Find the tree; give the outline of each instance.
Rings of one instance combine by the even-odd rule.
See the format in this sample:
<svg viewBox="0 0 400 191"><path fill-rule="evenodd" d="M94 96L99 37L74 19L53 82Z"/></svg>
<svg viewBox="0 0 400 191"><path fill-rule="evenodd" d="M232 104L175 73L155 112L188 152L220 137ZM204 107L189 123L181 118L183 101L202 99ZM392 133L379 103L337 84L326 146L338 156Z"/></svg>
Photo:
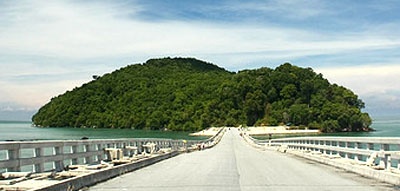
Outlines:
<svg viewBox="0 0 400 191"><path fill-rule="evenodd" d="M152 59L143 64L136 64L127 66L105 75L96 77L96 79L56 97L39 109L32 119L33 123L41 126L64 127L70 126L81 127L109 128L153 129L186 130L191 131L203 129L212 126L267 125L290 124L302 126L308 125L313 128L319 128L326 132L347 131L356 131L368 129L371 124L371 119L367 113L360 112L365 105L354 92L336 84L330 84L321 74L317 74L310 68L302 68L286 63L274 69L264 67L259 69L240 71L236 73L230 72L213 64L191 58L165 58L163 59Z"/></svg>
<svg viewBox="0 0 400 191"><path fill-rule="evenodd" d="M310 115L311 112L307 104L294 104L289 108L291 121L293 125L304 125L309 123Z"/></svg>
<svg viewBox="0 0 400 191"><path fill-rule="evenodd" d="M259 118L264 116L264 103L266 98L264 94L259 90L257 90L253 93L248 93L244 101L244 110L247 116L247 125L253 125Z"/></svg>
<svg viewBox="0 0 400 191"><path fill-rule="evenodd" d="M337 120L327 120L323 122L321 127L322 127L321 131L324 132L328 132L328 133L340 131L341 129Z"/></svg>

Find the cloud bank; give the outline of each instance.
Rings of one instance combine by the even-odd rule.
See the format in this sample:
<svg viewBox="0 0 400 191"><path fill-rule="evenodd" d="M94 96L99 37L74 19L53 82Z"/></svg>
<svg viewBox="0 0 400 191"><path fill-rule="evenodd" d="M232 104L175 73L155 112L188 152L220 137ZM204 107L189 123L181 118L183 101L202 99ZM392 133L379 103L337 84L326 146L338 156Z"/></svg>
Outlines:
<svg viewBox="0 0 400 191"><path fill-rule="evenodd" d="M396 64L388 65L383 64L376 66L369 66L371 65L331 68L322 68L316 69L316 72L321 73L333 83L336 83L350 88L359 95L359 96L366 104L366 109L373 113L396 114L400 114L400 83L400 65Z"/></svg>
<svg viewBox="0 0 400 191"><path fill-rule="evenodd" d="M352 2L352 9L340 2L314 1L305 3L300 1L269 1L265 2L251 1L225 1L202 3L186 2L140 1L8 1L0 3L0 72L0 108L25 108L33 111L48 102L51 98L90 81L93 74L101 75L132 63L141 63L150 58L170 56L190 56L212 62L232 71L262 67L275 67L285 62L306 67L313 67L333 82L351 88L367 102L367 106L373 108L384 106L400 109L397 71L399 75L400 37L396 32L399 28L399 21L394 19L400 11L395 9L391 2L380 3L373 7L371 3L359 4Z"/></svg>

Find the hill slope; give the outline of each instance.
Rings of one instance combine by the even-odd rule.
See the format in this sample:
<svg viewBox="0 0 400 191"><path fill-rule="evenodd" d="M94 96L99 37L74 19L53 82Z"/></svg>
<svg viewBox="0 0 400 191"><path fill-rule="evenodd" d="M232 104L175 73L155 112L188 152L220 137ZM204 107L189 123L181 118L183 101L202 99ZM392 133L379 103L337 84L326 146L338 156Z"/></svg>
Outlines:
<svg viewBox="0 0 400 191"><path fill-rule="evenodd" d="M176 130L199 130L210 126L237 125L275 125L280 123L307 126L329 132L346 130L351 131L358 131L368 127L371 123L370 117L365 113L360 112L365 105L352 91L336 84L331 84L319 74L314 73L309 67L305 69L286 63L274 69L264 68L253 70L246 70L235 73L229 72L212 64L190 58L165 58L150 60L143 64L131 65L100 77L80 87L54 98L40 109L32 118L35 125L43 126L63 127L67 126L80 127L107 128L163 129Z"/></svg>

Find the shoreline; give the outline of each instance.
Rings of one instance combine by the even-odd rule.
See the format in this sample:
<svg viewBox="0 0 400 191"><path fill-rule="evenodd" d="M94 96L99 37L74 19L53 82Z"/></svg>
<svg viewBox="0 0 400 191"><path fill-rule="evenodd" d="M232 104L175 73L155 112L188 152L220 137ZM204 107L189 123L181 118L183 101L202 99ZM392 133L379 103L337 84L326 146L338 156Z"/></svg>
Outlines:
<svg viewBox="0 0 400 191"><path fill-rule="evenodd" d="M213 136L217 134L221 128L225 128L223 127L210 127L210 128L202 130L203 131L199 131L194 133L190 133L189 136Z"/></svg>
<svg viewBox="0 0 400 191"><path fill-rule="evenodd" d="M318 134L322 133L318 130L311 130L305 129L307 130L292 129L291 131L290 127L286 126L262 126L260 127L248 127L244 128L240 127L227 127L230 128L240 128L245 133L252 136L275 135L279 134L283 135L290 134ZM212 127L207 129L193 133L189 134L191 136L214 136L220 129L225 127Z"/></svg>
<svg viewBox="0 0 400 191"><path fill-rule="evenodd" d="M286 134L317 134L322 133L318 130L312 130L306 129L302 130L296 129L290 129L290 127L286 126L262 126L260 127L249 127L244 129L244 133L245 131L248 135L259 136L264 135L281 134L285 135Z"/></svg>

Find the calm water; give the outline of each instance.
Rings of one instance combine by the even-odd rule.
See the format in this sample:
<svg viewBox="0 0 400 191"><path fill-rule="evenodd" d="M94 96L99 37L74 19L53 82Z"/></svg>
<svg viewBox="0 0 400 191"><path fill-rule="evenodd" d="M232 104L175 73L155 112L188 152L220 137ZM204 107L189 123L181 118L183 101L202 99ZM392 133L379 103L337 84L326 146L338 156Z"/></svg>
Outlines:
<svg viewBox="0 0 400 191"><path fill-rule="evenodd" d="M0 141L9 140L63 140L80 139L83 137L87 137L91 139L102 139L125 138L157 138L180 139L204 139L208 137L193 137L189 136L189 132L179 132L157 131L134 130L126 129L92 129L70 128L42 128L32 127L30 122L14 122L0 121Z"/></svg>
<svg viewBox="0 0 400 191"><path fill-rule="evenodd" d="M372 132L360 132L354 133L356 132L342 133L338 133L324 134L324 136L345 136L366 137L400 137L400 116L386 116L384 117L376 117L373 121L373 125L372 123L371 127L376 130Z"/></svg>
<svg viewBox="0 0 400 191"><path fill-rule="evenodd" d="M371 127L377 131L369 132L359 132L339 133L334 133L318 135L319 136L342 136L363 137L400 137L400 116L387 116L383 117L375 117L373 121L373 123ZM255 138L259 139L268 139L268 137L266 136L260 136ZM272 138L281 138L285 136L279 135L274 136L273 134ZM315 135L311 135L309 136L313 136ZM296 136L298 135L293 135Z"/></svg>
<svg viewBox="0 0 400 191"><path fill-rule="evenodd" d="M377 131L370 133L370 136L382 136L391 137L400 137L400 116L387 116L385 117L378 117L373 121L373 125L371 126Z"/></svg>
<svg viewBox="0 0 400 191"><path fill-rule="evenodd" d="M83 137L88 137L91 139L123 138L159 138L182 139L203 139L205 138L194 137L190 137L188 132L173 132L153 131L118 129L92 129L70 128L40 128L32 127L30 122L12 122L0 121L0 141L9 140L56 140L79 139ZM328 136L354 136L377 137L400 137L400 116L392 116L390 117L380 117L375 118L372 126L376 131L372 132L352 133L326 134Z"/></svg>

